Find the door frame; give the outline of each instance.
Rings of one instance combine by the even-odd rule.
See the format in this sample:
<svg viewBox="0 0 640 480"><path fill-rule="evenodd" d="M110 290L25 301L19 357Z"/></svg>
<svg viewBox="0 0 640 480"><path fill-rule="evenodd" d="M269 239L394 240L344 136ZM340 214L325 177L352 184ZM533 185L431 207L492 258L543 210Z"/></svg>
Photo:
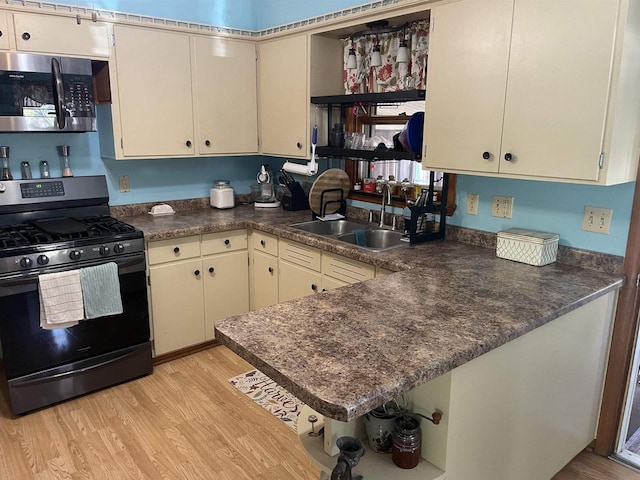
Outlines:
<svg viewBox="0 0 640 480"><path fill-rule="evenodd" d="M640 308L640 297L637 283L640 277L640 165L637 173L627 245L623 265L623 273L627 280L624 286L620 289L613 329L610 352L605 381L599 420L594 449L596 453L607 456L613 453L615 449L619 430L622 422L629 376L637 340L638 322L638 315Z"/></svg>

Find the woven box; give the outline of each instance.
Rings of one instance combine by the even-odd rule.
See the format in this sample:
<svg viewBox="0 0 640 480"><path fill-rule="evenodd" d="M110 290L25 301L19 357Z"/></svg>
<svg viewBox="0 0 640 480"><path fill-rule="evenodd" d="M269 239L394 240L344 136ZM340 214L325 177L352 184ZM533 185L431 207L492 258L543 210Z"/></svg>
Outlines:
<svg viewBox="0 0 640 480"><path fill-rule="evenodd" d="M519 228L512 228L504 231L498 232L496 253L498 257L536 266L541 266L556 262L559 235L555 234Z"/></svg>

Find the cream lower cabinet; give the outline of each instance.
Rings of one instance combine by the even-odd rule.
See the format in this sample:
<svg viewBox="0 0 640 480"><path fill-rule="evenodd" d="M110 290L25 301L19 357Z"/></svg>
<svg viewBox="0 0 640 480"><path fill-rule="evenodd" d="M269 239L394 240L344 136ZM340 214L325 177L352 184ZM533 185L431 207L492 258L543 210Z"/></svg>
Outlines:
<svg viewBox="0 0 640 480"><path fill-rule="evenodd" d="M279 270L278 283L279 293L278 297L280 302L302 297L317 293L321 290L321 250L317 248L289 240L280 238L278 246L279 252L278 266Z"/></svg>
<svg viewBox="0 0 640 480"><path fill-rule="evenodd" d="M148 243L148 253L150 284L150 297L155 356L161 355L213 339L215 322L228 316L244 313L249 310L249 272L246 230L237 230L152 242Z"/></svg>
<svg viewBox="0 0 640 480"><path fill-rule="evenodd" d="M629 38L640 26L640 5L628 0L465 0L435 6L431 12L432 28L430 40L423 162L425 168L454 172L488 174L511 177L586 183L611 184L634 180L640 144L640 93L636 87L640 78L640 70L637 66L638 45Z"/></svg>
<svg viewBox="0 0 640 480"><path fill-rule="evenodd" d="M322 290L329 290L340 286L357 283L363 281L374 278L375 274L375 266L326 251L322 251Z"/></svg>
<svg viewBox="0 0 640 480"><path fill-rule="evenodd" d="M254 230L251 234L252 257L251 280L251 309L255 310L278 303L278 237L275 235Z"/></svg>

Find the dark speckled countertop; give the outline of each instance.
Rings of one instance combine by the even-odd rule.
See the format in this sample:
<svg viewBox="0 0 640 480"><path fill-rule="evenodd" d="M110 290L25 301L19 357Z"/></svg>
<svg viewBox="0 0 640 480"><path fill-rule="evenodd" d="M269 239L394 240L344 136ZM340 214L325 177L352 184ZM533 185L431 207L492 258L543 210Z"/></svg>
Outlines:
<svg viewBox="0 0 640 480"><path fill-rule="evenodd" d="M310 212L258 211L248 206L229 210L200 209L165 217L140 215L123 219L144 231L147 240L249 227L272 233L390 269L398 273L277 305L224 320L216 325L216 338L268 375L318 412L341 421L354 419L394 397L459 366L623 285L623 276L556 263L540 268L497 258L494 250L449 240L430 242L377 253L291 229L287 225L310 220Z"/></svg>

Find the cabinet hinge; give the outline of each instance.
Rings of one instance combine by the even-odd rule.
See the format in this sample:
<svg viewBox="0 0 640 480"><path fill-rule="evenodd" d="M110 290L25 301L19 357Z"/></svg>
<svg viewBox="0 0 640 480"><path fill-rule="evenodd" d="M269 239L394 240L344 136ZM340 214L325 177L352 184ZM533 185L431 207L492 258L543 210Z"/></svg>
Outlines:
<svg viewBox="0 0 640 480"><path fill-rule="evenodd" d="M149 287L150 285L150 276L147 276L147 283Z"/></svg>
<svg viewBox="0 0 640 480"><path fill-rule="evenodd" d="M122 136L120 140L121 148L122 149L124 148L123 143L123 139Z"/></svg>
<svg viewBox="0 0 640 480"><path fill-rule="evenodd" d="M640 274L638 274L636 280L636 287L639 287L640 285Z"/></svg>
<svg viewBox="0 0 640 480"><path fill-rule="evenodd" d="M115 33L112 33L111 36L111 40L112 46L115 46L116 44L115 37Z"/></svg>
<svg viewBox="0 0 640 480"><path fill-rule="evenodd" d="M599 157L599 168L603 170L605 158L605 154L603 153L601 153Z"/></svg>

